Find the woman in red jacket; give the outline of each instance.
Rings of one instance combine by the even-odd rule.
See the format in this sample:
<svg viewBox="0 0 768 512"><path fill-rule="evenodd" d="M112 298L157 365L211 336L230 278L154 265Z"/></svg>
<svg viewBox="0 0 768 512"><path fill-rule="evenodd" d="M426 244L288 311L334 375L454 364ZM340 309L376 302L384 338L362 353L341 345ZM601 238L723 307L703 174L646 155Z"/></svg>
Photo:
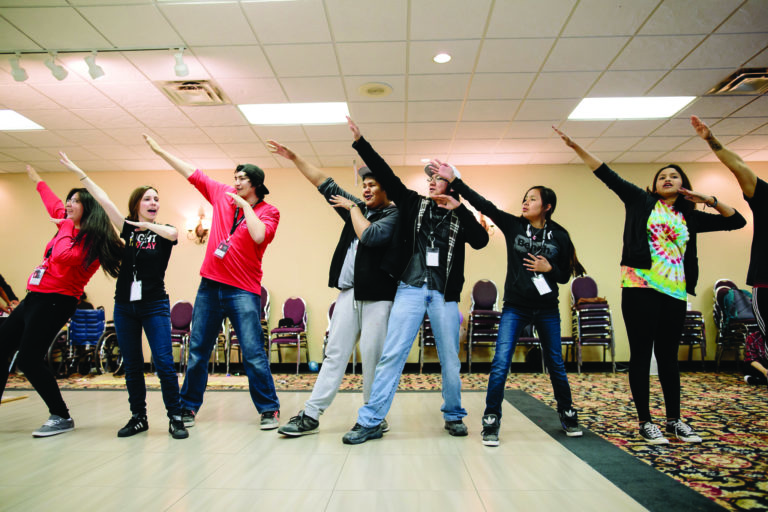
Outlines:
<svg viewBox="0 0 768 512"><path fill-rule="evenodd" d="M54 337L71 316L86 285L100 265L107 274L117 278L122 252L122 244L103 209L85 188L72 189L67 196L65 206L31 166L27 166L27 174L34 183L51 220L57 227L57 233L46 246L43 261L34 269L27 283L27 294L0 328L0 361L5 361L18 350L17 364L49 408L50 418L33 433L33 437L46 437L74 430L74 422L62 397L55 378L43 359ZM0 397L5 388L8 376L8 366L4 362L0 367Z"/></svg>

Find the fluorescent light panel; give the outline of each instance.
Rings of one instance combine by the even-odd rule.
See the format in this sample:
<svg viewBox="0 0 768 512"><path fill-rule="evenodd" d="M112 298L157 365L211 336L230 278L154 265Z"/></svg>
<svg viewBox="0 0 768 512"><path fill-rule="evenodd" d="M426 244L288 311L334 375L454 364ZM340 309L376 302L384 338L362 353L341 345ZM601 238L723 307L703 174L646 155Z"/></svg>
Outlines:
<svg viewBox="0 0 768 512"><path fill-rule="evenodd" d="M39 130L43 130L44 128L18 113L12 110L0 110L0 130L3 131Z"/></svg>
<svg viewBox="0 0 768 512"><path fill-rule="evenodd" d="M571 120L642 119L660 119L672 117L696 98L695 96L683 96L679 97L623 97L601 98L584 98L567 118Z"/></svg>
<svg viewBox="0 0 768 512"><path fill-rule="evenodd" d="M291 103L269 104L250 104L238 105L238 107L245 116L249 123L256 125L308 125L341 124L346 123L346 116L350 115L346 102L329 102L327 103Z"/></svg>

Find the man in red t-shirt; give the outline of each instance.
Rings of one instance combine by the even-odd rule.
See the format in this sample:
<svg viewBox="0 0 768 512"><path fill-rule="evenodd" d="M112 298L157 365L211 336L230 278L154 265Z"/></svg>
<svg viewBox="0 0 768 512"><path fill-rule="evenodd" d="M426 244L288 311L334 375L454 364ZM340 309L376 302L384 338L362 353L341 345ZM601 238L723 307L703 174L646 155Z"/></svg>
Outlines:
<svg viewBox="0 0 768 512"><path fill-rule="evenodd" d="M264 346L260 318L261 305L260 301L263 255L267 245L273 240L279 221L279 211L263 199L269 192L264 183L264 171L252 164L239 165L234 172L234 187L213 180L192 165L166 152L151 137L144 135L149 147L196 187L213 206L213 217L204 260L200 272L202 279L194 305L188 367L181 393L184 410L183 418L186 426L193 426L196 414L202 404L207 381L207 366L224 317L228 317L232 323L240 343L252 401L261 415L261 430L267 430L279 427L279 403Z"/></svg>

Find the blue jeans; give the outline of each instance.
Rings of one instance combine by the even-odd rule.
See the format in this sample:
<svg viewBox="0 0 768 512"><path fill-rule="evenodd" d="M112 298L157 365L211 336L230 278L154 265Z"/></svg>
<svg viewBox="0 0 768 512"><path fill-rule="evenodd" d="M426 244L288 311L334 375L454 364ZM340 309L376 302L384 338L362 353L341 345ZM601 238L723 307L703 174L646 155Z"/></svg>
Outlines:
<svg viewBox="0 0 768 512"><path fill-rule="evenodd" d="M194 306L190 339L189 358L187 371L181 391L182 402L185 407L197 411L201 407L208 378L208 363L225 316L229 318L239 339L246 373L249 381L249 389L253 403L259 413L277 411L280 407L263 341L263 334L260 321L260 296L245 290L203 278L199 287Z"/></svg>
<svg viewBox="0 0 768 512"><path fill-rule="evenodd" d="M559 310L555 308L544 310L523 309L506 306L502 311L495 353L489 378L486 402L485 414L494 414L501 418L505 384L517 342L524 327L532 323L538 332L546 365L548 369L557 405L558 412L570 409L572 405L571 392L562 357Z"/></svg>
<svg viewBox="0 0 768 512"><path fill-rule="evenodd" d="M115 328L125 370L126 386L128 390L130 409L133 414L146 414L146 389L144 377L144 362L141 332L144 328L160 382L163 399L169 417L181 415L178 378L174 366L171 337L170 307L168 298L154 301L115 302L114 313Z"/></svg>
<svg viewBox="0 0 768 512"><path fill-rule="evenodd" d="M427 289L426 285L418 289L400 282L394 301L388 323L387 334L381 359L376 367L371 395L367 404L360 408L357 423L365 427L372 427L380 424L388 412L394 398L404 366L414 340L423 321L425 312L428 313L435 338L442 371L442 395L444 400L441 410L446 421L460 420L468 413L461 407L461 388L459 350L459 323L460 317L457 302L445 302L442 294L438 291Z"/></svg>

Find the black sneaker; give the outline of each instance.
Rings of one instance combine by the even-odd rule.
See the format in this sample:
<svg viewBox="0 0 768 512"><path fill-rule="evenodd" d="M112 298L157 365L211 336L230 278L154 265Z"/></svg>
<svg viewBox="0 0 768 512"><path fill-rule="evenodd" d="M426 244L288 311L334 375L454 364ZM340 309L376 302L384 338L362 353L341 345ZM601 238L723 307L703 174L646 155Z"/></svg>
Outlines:
<svg viewBox="0 0 768 512"><path fill-rule="evenodd" d="M270 430L275 429L279 427L279 411L268 411L261 414L260 429L262 430Z"/></svg>
<svg viewBox="0 0 768 512"><path fill-rule="evenodd" d="M667 421L666 426L666 433L675 435L678 440L693 443L701 443L702 441L701 437L697 435L692 428L681 420L678 419L673 421Z"/></svg>
<svg viewBox="0 0 768 512"><path fill-rule="evenodd" d="M118 431L117 436L121 438L133 436L134 435L148 430L148 423L146 414L134 414L125 426Z"/></svg>
<svg viewBox="0 0 768 512"><path fill-rule="evenodd" d="M387 418L383 419L380 425L381 427L382 433L384 433L389 432L390 428L390 427L386 419Z"/></svg>
<svg viewBox="0 0 768 512"><path fill-rule="evenodd" d="M189 437L189 433L185 426L182 416L171 416L169 423L169 432L174 439L185 439Z"/></svg>
<svg viewBox="0 0 768 512"><path fill-rule="evenodd" d="M183 409L181 417L185 427L191 427L195 426L195 422L196 412L190 409Z"/></svg>
<svg viewBox="0 0 768 512"><path fill-rule="evenodd" d="M284 425L278 429L278 433L290 437L296 437L318 433L319 421L309 416L302 410L298 415L293 417Z"/></svg>
<svg viewBox="0 0 768 512"><path fill-rule="evenodd" d="M755 385L755 386L759 384L755 378L753 376L749 375L745 375L744 377L744 381L749 385Z"/></svg>
<svg viewBox="0 0 768 512"><path fill-rule="evenodd" d="M496 414L488 414L483 416L482 421L483 430L482 431L482 444L486 446L499 446L499 435L500 423Z"/></svg>
<svg viewBox="0 0 768 512"><path fill-rule="evenodd" d="M370 439L378 439L382 437L383 433L380 424L373 427L364 427L357 422L352 429L344 435L342 440L344 444L349 444L354 445L363 443Z"/></svg>
<svg viewBox="0 0 768 512"><path fill-rule="evenodd" d="M559 415L562 427L568 437L579 437L583 435L582 430L578 423L578 415L576 409L570 408L567 410L561 411Z"/></svg>
<svg viewBox="0 0 768 512"><path fill-rule="evenodd" d="M644 423L640 427L640 435L650 444L657 445L668 444L669 440L665 438L660 429L657 425L649 421Z"/></svg>
<svg viewBox="0 0 768 512"><path fill-rule="evenodd" d="M459 437L468 436L468 431L466 426L460 418L459 420L445 421L444 429L448 431L451 436Z"/></svg>

